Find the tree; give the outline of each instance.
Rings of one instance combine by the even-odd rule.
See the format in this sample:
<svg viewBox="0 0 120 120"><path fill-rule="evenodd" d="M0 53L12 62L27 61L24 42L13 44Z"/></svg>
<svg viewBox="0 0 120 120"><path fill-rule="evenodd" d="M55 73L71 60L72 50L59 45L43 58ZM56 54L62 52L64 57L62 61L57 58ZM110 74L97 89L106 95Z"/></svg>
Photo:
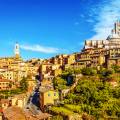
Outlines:
<svg viewBox="0 0 120 120"><path fill-rule="evenodd" d="M90 78L89 80L87 79L82 80L84 79L79 80L78 84L73 92L68 94L68 96L64 99L65 103L75 105L79 105L81 107L81 111L84 112L85 112L89 115L91 115L95 116L96 119L100 119L102 117L108 116L115 117L113 116L119 117L120 115L120 101L119 86L115 88L114 88L111 86L110 86L109 82L104 82L100 80L94 80ZM111 74L111 72L107 71L108 73L106 74Z"/></svg>
<svg viewBox="0 0 120 120"><path fill-rule="evenodd" d="M112 68L116 73L119 73L120 71L120 67L117 65L113 65Z"/></svg>
<svg viewBox="0 0 120 120"><path fill-rule="evenodd" d="M99 75L100 79L104 80L103 81L109 80L113 77L110 76L115 72L111 69L103 69L99 71Z"/></svg>
<svg viewBox="0 0 120 120"><path fill-rule="evenodd" d="M28 89L28 85L27 78L23 77L23 78L20 82L20 87L22 91L27 91Z"/></svg>
<svg viewBox="0 0 120 120"><path fill-rule="evenodd" d="M55 77L53 80L54 89L55 88L59 88L57 89L65 88L67 84L67 81L64 79L60 77Z"/></svg>
<svg viewBox="0 0 120 120"><path fill-rule="evenodd" d="M83 68L81 71L82 74L85 75L89 75L89 76L97 74L97 71L95 69L91 68Z"/></svg>
<svg viewBox="0 0 120 120"><path fill-rule="evenodd" d="M50 119L53 120L63 120L63 117L59 115L55 115L57 116L54 116Z"/></svg>

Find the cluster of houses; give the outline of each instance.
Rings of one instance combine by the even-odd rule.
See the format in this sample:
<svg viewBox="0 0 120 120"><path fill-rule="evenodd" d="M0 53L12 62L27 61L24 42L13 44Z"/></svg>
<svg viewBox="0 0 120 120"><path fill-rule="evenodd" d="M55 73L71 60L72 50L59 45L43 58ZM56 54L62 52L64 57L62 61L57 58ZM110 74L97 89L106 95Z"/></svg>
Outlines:
<svg viewBox="0 0 120 120"><path fill-rule="evenodd" d="M39 67L37 63L37 65L33 65L32 63L28 61L24 61L20 56L19 48L19 44L17 42L15 45L15 56L11 57L0 58L0 90L11 89L15 89L18 85L21 80L25 77L25 78L29 76L31 76L33 80L34 79L35 79L36 74L37 76L38 71L38 67ZM31 81L30 82L31 84Z"/></svg>
<svg viewBox="0 0 120 120"><path fill-rule="evenodd" d="M80 52L67 55L64 54L60 55L56 55L56 56L49 59L47 59L43 60L39 67L39 72L41 83L41 84L44 88L42 91L41 89L41 95L39 96L44 96L45 94L45 97L44 100L42 98L40 99L43 104L41 107L41 109L45 108L43 106L47 104L50 104L54 101L54 104L58 98L57 99L55 95L54 97L55 91L56 90L45 88L46 86L52 86L53 78L61 74L63 70L64 70L68 68L74 69L72 68L77 68L81 69L87 67L94 67L98 69L101 67L110 68L115 65L120 66L120 21L117 21L114 25L114 27L111 33L112 34L108 36L107 39L103 40L86 40L83 48ZM47 100L45 98L49 98L51 99L48 99ZM52 102L49 100L53 100ZM45 100L48 101L46 103ZM59 94L58 95L59 97Z"/></svg>
<svg viewBox="0 0 120 120"><path fill-rule="evenodd" d="M120 65L120 21L118 21L114 24L114 28L112 30L111 35L108 36L107 39L103 40L87 40L85 41L83 49L80 52L68 55L62 54L64 55L58 55L49 59L43 61L43 62L40 66L39 72L41 77L41 80L49 78L49 79L60 74L61 74L62 70L66 69L67 68L79 68L90 67L94 67L98 68L102 66L103 67L109 68L113 66L114 65Z"/></svg>
<svg viewBox="0 0 120 120"><path fill-rule="evenodd" d="M18 42L15 46L15 56L13 57L0 58L0 91L3 90L9 90L17 88L18 85L19 87L19 83L22 79L24 77L30 76L30 78L28 81L29 87L32 91L35 86L35 78L37 74L41 84L40 90L40 108L43 112L45 107L45 106L51 104L55 104L56 102L59 98L59 92L54 90L53 85L53 78L61 74L63 70L67 69L68 68L78 68L91 67L95 67L99 69L101 66L104 67L109 68L113 66L114 65L120 65L120 23L118 20L114 25L114 27L111 33L111 35L109 35L107 39L103 40L86 40L83 48L80 52L67 55L65 54L57 55L54 57L40 61L34 60L34 59L30 61L23 61L21 57L20 58L19 46ZM0 103L2 107L6 109L9 106L17 106L21 108L23 108L25 104L26 100L27 97L15 96L9 100L1 100Z"/></svg>

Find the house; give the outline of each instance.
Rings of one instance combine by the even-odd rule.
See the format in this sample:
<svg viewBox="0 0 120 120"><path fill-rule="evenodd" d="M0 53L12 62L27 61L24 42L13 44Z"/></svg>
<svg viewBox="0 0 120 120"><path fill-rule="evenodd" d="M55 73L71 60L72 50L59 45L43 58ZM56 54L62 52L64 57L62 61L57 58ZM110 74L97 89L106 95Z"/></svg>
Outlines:
<svg viewBox="0 0 120 120"><path fill-rule="evenodd" d="M0 101L0 105L3 110L8 108L10 105L10 101L7 99L1 99Z"/></svg>
<svg viewBox="0 0 120 120"><path fill-rule="evenodd" d="M40 90L40 109L44 111L44 108L48 105L54 105L59 99L59 92L54 90L54 89L49 86L41 86L39 92Z"/></svg>
<svg viewBox="0 0 120 120"><path fill-rule="evenodd" d="M11 104L12 106L16 106L21 108L25 108L24 107L27 101L27 95L25 94L19 94L21 95L17 95L12 98L11 99Z"/></svg>
<svg viewBox="0 0 120 120"><path fill-rule="evenodd" d="M12 89L13 85L11 81L7 79L5 79L0 76L0 91L3 90L5 90Z"/></svg>

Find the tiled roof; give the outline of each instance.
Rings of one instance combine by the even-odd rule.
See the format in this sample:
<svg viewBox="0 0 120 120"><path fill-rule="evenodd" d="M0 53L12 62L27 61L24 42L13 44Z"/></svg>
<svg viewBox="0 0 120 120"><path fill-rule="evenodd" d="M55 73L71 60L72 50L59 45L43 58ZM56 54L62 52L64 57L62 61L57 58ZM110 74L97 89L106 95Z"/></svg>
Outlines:
<svg viewBox="0 0 120 120"><path fill-rule="evenodd" d="M10 80L5 79L1 79L0 77L0 82L10 82Z"/></svg>
<svg viewBox="0 0 120 120"><path fill-rule="evenodd" d="M39 89L40 92L42 93L53 90L54 89L50 86L41 86Z"/></svg>
<svg viewBox="0 0 120 120"><path fill-rule="evenodd" d="M0 102L1 104L5 103L9 103L9 100L7 99L1 99Z"/></svg>
<svg viewBox="0 0 120 120"><path fill-rule="evenodd" d="M24 113L25 112L21 111L23 110L18 107L10 107L6 109L3 111L3 112L5 116L8 120L26 120Z"/></svg>
<svg viewBox="0 0 120 120"><path fill-rule="evenodd" d="M3 111L2 107L1 109L0 107L0 113L4 112Z"/></svg>
<svg viewBox="0 0 120 120"><path fill-rule="evenodd" d="M33 115L30 111L26 111L25 113L26 117L27 120L41 120L49 118L51 115L47 113L41 113L37 115Z"/></svg>
<svg viewBox="0 0 120 120"><path fill-rule="evenodd" d="M3 112L5 116L5 118L6 116L8 120L42 120L50 117L51 115L47 113L41 113L37 115L33 115L30 111L23 111L21 108L13 106L14 107L10 107L3 111Z"/></svg>

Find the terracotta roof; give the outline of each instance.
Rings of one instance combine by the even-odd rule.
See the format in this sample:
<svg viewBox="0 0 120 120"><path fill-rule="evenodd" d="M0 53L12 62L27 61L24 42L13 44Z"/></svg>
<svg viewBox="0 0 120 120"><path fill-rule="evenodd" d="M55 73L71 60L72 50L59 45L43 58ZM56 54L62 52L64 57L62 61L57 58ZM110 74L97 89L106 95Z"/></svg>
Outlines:
<svg viewBox="0 0 120 120"><path fill-rule="evenodd" d="M10 107L4 110L3 112L5 117L9 120L26 120L26 118L22 109L18 107L12 106L14 107Z"/></svg>
<svg viewBox="0 0 120 120"><path fill-rule="evenodd" d="M51 116L53 116L47 113L41 113L37 115L33 115L30 111L26 111L25 113L26 117L27 120L41 120L49 118Z"/></svg>
<svg viewBox="0 0 120 120"><path fill-rule="evenodd" d="M1 99L0 102L1 104L5 103L9 103L9 100L7 99Z"/></svg>
<svg viewBox="0 0 120 120"><path fill-rule="evenodd" d="M18 94L20 95L16 95L12 98L16 98L20 100L25 98L26 96L26 94Z"/></svg>
<svg viewBox="0 0 120 120"><path fill-rule="evenodd" d="M10 82L10 80L5 79L1 79L0 77L0 82Z"/></svg>
<svg viewBox="0 0 120 120"><path fill-rule="evenodd" d="M43 93L49 91L54 91L52 87L50 86L41 86L39 89L40 92Z"/></svg>
<svg viewBox="0 0 120 120"><path fill-rule="evenodd" d="M10 107L4 110L3 112L5 116L5 118L6 116L8 120L42 120L47 118L51 116L50 114L46 113L41 113L37 115L32 114L30 111L23 111L21 108L13 106L14 107Z"/></svg>
<svg viewBox="0 0 120 120"><path fill-rule="evenodd" d="M1 109L0 107L0 113L4 112L3 111L2 107Z"/></svg>

